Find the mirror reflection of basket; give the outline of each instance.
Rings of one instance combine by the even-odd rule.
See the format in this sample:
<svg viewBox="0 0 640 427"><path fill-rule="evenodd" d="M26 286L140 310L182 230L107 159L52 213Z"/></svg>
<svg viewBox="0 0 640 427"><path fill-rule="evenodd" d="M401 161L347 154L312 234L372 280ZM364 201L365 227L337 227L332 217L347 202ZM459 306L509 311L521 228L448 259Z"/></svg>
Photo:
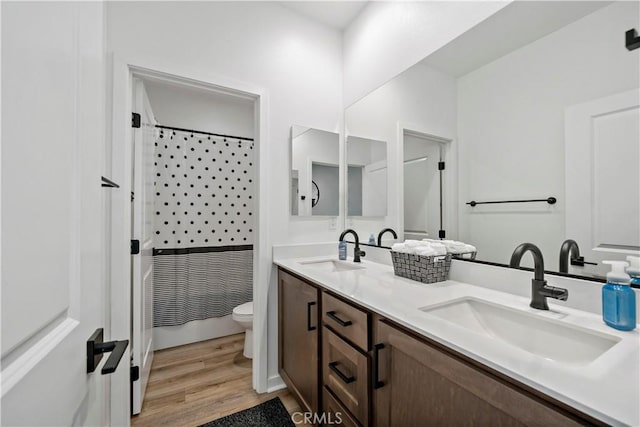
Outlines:
<svg viewBox="0 0 640 427"><path fill-rule="evenodd" d="M424 283L434 283L448 280L452 256L451 254L436 256L422 256L400 252L391 251L394 271L395 275Z"/></svg>

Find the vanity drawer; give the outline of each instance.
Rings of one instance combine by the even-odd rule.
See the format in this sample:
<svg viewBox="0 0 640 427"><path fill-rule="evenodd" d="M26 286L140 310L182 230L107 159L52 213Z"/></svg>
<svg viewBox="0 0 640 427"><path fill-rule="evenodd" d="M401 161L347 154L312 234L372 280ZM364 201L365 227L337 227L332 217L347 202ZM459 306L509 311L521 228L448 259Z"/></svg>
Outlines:
<svg viewBox="0 0 640 427"><path fill-rule="evenodd" d="M348 427L361 427L346 409L333 395L326 387L323 387L323 409L326 419L326 425L336 425Z"/></svg>
<svg viewBox="0 0 640 427"><path fill-rule="evenodd" d="M369 362L367 356L345 341L326 327L323 327L323 352L322 367L324 384L335 396L338 400L355 418L361 424L367 426L369 419L369 400L368 395L369 373Z"/></svg>
<svg viewBox="0 0 640 427"><path fill-rule="evenodd" d="M328 294L324 291L322 294L322 302L323 322L337 332L342 336L361 348L365 352L369 350L369 335L368 331L369 317L368 313Z"/></svg>

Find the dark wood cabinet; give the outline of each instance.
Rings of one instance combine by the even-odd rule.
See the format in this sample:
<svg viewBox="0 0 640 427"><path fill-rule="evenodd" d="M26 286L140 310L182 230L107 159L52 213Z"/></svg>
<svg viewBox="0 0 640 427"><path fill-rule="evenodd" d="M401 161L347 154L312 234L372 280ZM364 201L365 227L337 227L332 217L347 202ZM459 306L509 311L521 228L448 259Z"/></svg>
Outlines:
<svg viewBox="0 0 640 427"><path fill-rule="evenodd" d="M568 413L563 413L545 402L482 370L422 339L393 326L383 320L378 320L375 325L376 333L372 371L374 377L378 382L373 389L374 425L406 427L416 426L466 426L470 425L489 426L574 426L585 425L585 420L579 421Z"/></svg>
<svg viewBox="0 0 640 427"><path fill-rule="evenodd" d="M280 269L278 282L279 302L279 373L291 391L298 399L305 411L318 412L319 408L319 392L320 388L319 377L319 321L318 308L319 290L315 287Z"/></svg>
<svg viewBox="0 0 640 427"><path fill-rule="evenodd" d="M309 283L281 269L279 273L279 367L282 378L305 410L316 413L326 423L330 415L333 424L340 419L340 425L367 427L490 426L563 426L606 425L569 406L449 348L417 334L353 302Z"/></svg>

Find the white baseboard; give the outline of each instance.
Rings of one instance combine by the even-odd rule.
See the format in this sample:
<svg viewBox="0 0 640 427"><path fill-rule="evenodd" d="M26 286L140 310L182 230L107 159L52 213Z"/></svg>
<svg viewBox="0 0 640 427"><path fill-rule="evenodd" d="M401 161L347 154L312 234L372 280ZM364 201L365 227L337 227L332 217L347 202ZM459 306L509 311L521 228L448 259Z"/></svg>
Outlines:
<svg viewBox="0 0 640 427"><path fill-rule="evenodd" d="M268 378L267 387L267 391L268 393L272 392L286 388L286 384L285 384L282 379L279 375L275 375L273 376Z"/></svg>

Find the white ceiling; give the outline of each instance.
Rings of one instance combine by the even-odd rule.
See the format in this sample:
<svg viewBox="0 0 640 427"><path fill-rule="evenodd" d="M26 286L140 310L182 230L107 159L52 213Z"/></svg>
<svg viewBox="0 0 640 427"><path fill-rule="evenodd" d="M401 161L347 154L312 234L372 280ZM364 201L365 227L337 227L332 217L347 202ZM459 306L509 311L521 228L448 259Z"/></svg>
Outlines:
<svg viewBox="0 0 640 427"><path fill-rule="evenodd" d="M313 20L340 30L344 30L362 10L369 1L280 1L281 5L297 12Z"/></svg>

